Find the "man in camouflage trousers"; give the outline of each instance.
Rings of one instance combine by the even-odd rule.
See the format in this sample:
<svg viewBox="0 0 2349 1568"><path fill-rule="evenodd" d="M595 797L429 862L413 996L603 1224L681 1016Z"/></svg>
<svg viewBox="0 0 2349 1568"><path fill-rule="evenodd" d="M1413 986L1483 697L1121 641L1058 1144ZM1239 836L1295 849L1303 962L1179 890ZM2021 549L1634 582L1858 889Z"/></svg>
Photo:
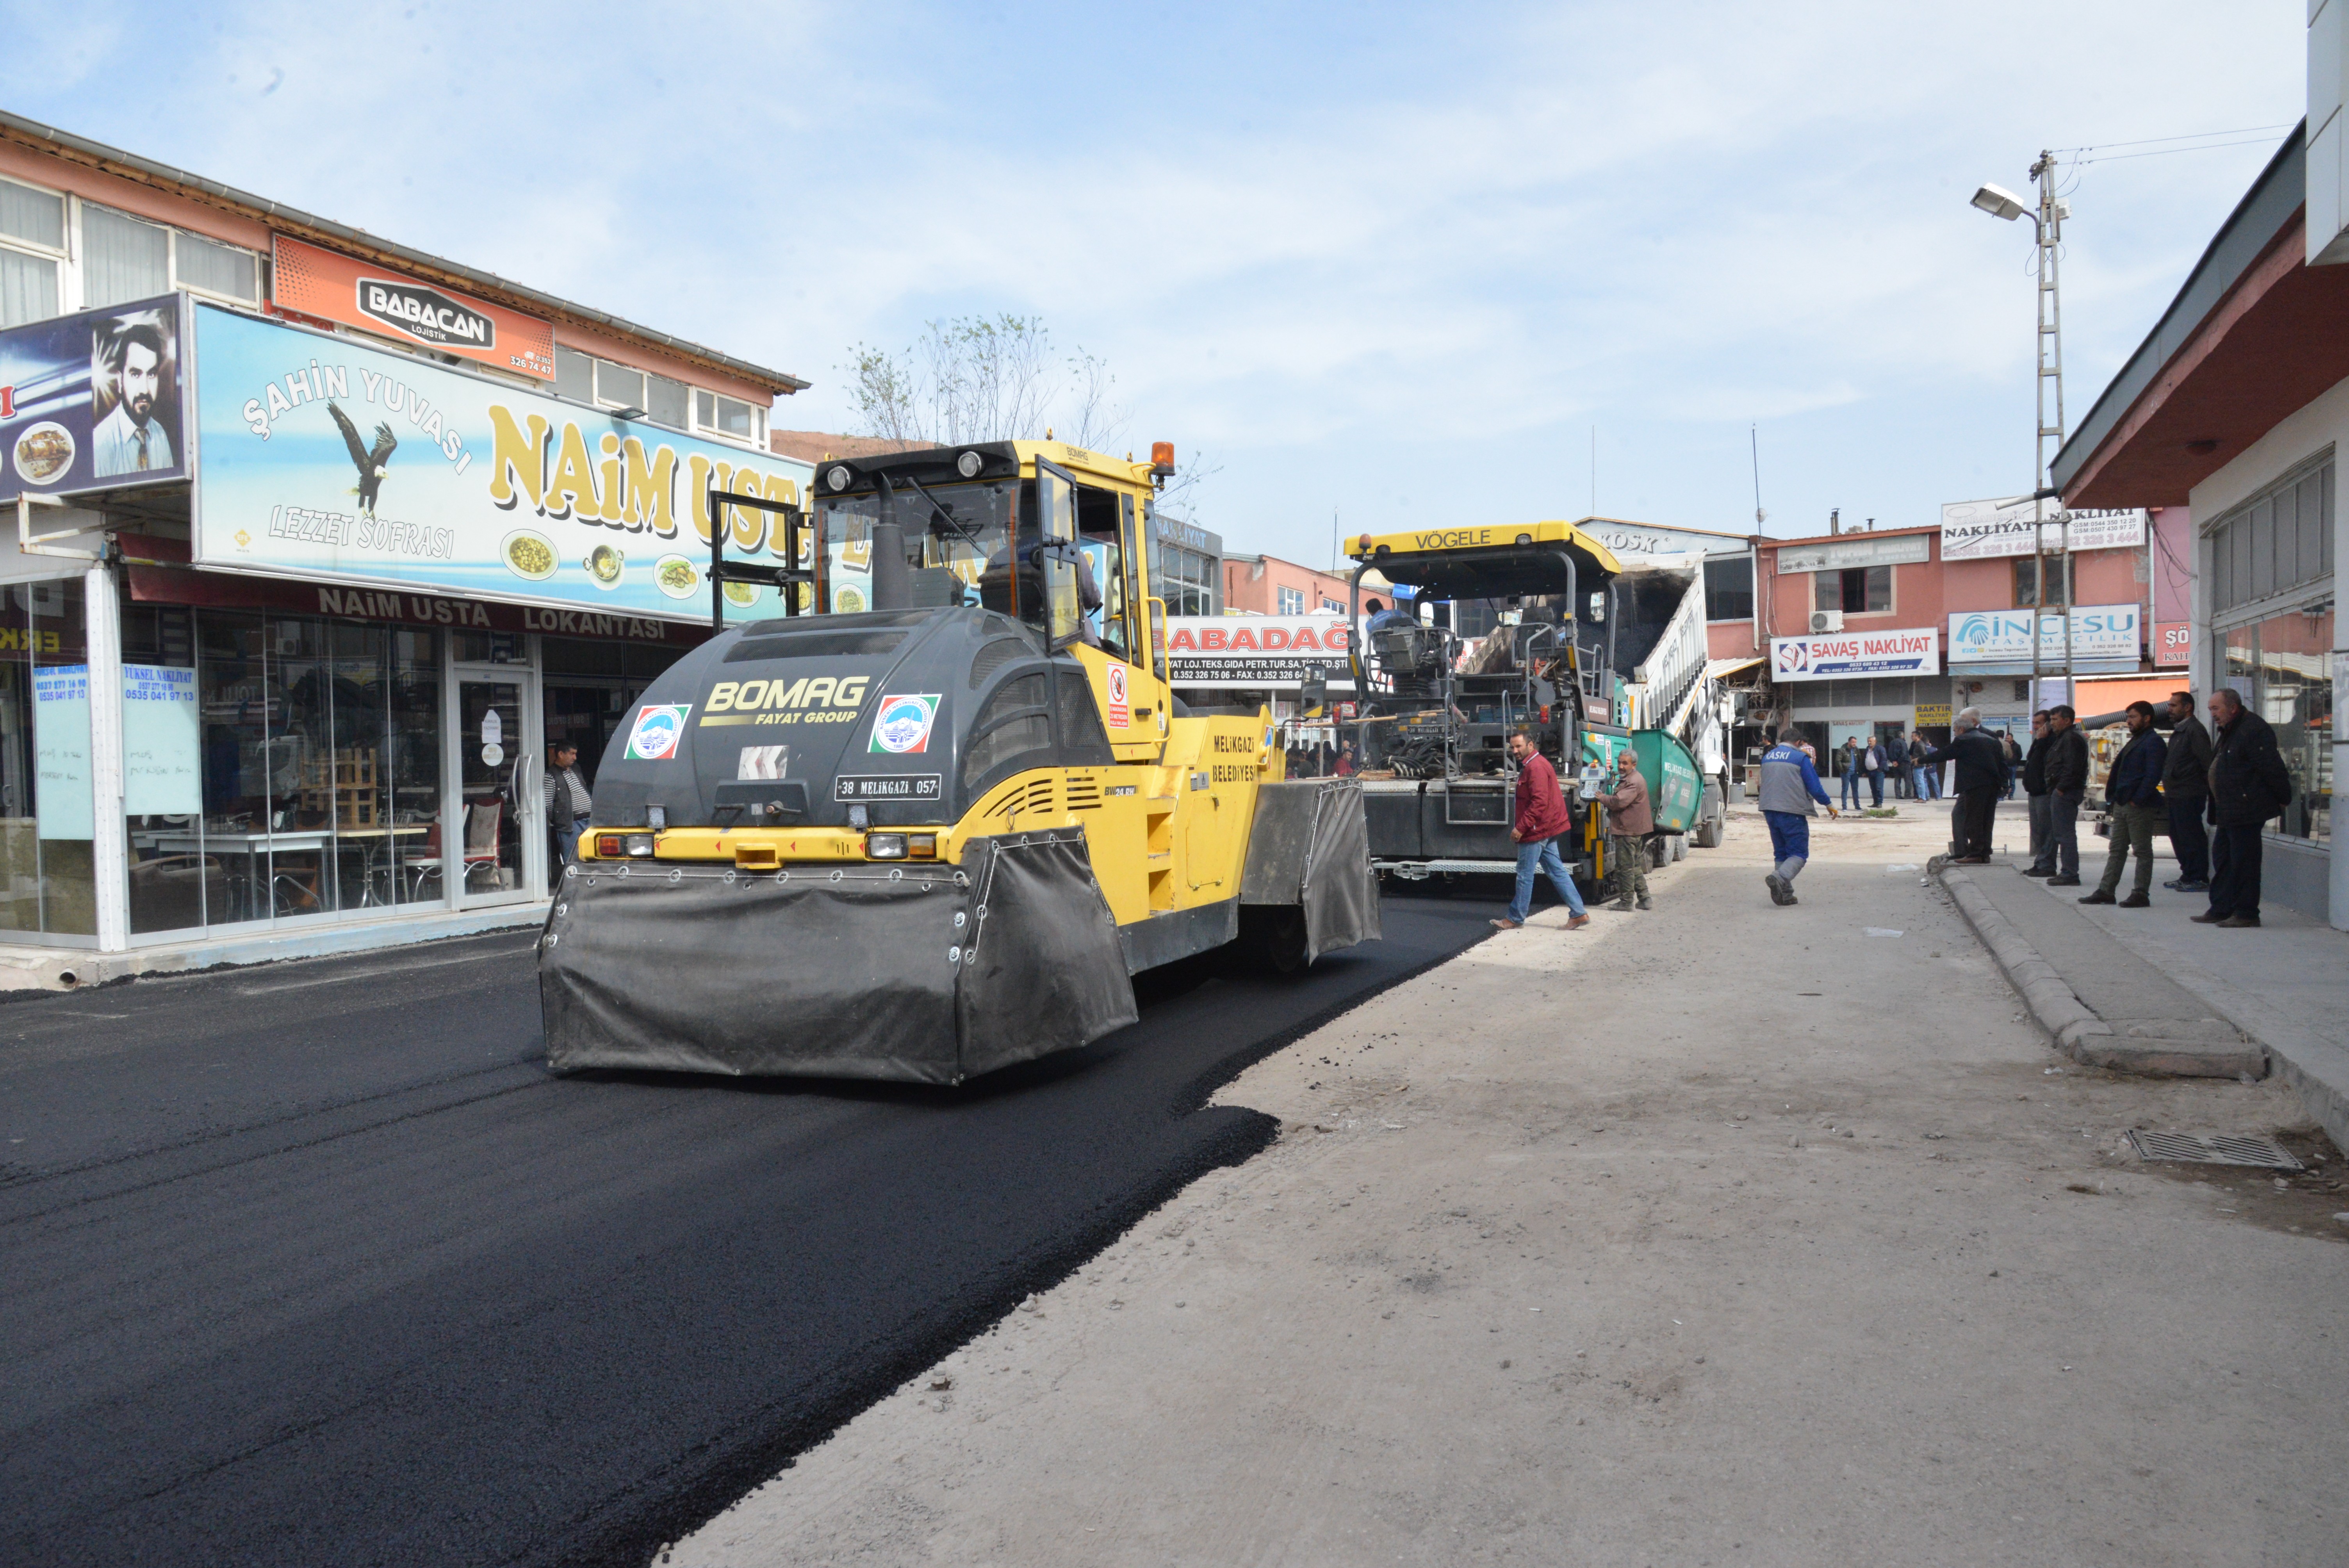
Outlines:
<svg viewBox="0 0 2349 1568"><path fill-rule="evenodd" d="M1615 881L1618 900L1610 908L1624 913L1652 908L1646 878L1648 853L1645 840L1655 825L1647 784L1640 772L1635 754L1628 748L1618 756L1618 777L1613 790L1601 798L1606 809L1609 861Z"/></svg>

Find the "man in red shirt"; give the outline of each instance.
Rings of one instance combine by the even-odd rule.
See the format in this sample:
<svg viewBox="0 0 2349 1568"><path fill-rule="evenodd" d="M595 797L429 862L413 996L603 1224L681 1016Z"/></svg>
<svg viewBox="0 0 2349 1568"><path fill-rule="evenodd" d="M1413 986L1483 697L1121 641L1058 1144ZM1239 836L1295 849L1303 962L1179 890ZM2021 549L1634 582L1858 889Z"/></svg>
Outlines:
<svg viewBox="0 0 2349 1568"><path fill-rule="evenodd" d="M1558 851L1557 841L1571 826L1556 773L1528 731L1519 730L1509 737L1509 752L1518 764L1513 837L1516 842L1516 887L1507 917L1490 922L1497 930L1517 929L1528 918L1537 872L1546 872L1571 914L1566 929L1574 930L1588 924L1590 917Z"/></svg>

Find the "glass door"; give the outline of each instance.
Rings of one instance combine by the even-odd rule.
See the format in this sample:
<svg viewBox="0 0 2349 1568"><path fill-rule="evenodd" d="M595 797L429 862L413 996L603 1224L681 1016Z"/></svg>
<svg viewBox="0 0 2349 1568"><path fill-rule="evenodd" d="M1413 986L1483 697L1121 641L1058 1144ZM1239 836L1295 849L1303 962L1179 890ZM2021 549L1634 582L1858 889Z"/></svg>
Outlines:
<svg viewBox="0 0 2349 1568"><path fill-rule="evenodd" d="M444 847L444 877L462 904L528 900L543 883L545 846L538 739L540 727L534 673L523 665L451 666L451 809L444 819L454 830Z"/></svg>

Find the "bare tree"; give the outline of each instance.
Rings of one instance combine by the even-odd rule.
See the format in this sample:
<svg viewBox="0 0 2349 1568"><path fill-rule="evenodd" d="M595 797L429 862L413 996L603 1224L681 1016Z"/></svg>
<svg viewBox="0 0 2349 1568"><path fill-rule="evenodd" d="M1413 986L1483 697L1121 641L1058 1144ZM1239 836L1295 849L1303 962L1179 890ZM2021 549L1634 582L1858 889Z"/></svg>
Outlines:
<svg viewBox="0 0 2349 1568"><path fill-rule="evenodd" d="M929 322L922 337L899 356L860 343L845 368L864 433L890 440L949 444L1034 438L1049 428L1065 428L1070 443L1095 450L1121 438L1128 416L1110 400L1114 379L1105 362L1081 348L1065 362L1069 385L1054 374L1050 331L1040 318L1006 314Z"/></svg>

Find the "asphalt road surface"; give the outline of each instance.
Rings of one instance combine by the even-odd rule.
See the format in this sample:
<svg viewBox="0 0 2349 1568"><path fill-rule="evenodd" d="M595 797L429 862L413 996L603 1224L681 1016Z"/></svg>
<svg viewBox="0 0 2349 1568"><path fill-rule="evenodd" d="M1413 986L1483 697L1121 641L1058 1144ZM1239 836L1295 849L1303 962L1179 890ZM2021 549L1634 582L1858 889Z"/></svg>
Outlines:
<svg viewBox="0 0 2349 1568"><path fill-rule="evenodd" d="M858 1410L1081 1262L1184 1183L1263 1148L1276 1124L1257 1111L1204 1106L1214 1087L1303 1030L1485 935L1493 904L1389 899L1383 943L1329 956L1294 981L1196 971L1153 979L1137 1024L1092 1047L949 1091L626 1074L557 1079L543 1070L530 944L512 935L45 997L0 1006L0 1562L67 1563L640 1563Z"/></svg>

